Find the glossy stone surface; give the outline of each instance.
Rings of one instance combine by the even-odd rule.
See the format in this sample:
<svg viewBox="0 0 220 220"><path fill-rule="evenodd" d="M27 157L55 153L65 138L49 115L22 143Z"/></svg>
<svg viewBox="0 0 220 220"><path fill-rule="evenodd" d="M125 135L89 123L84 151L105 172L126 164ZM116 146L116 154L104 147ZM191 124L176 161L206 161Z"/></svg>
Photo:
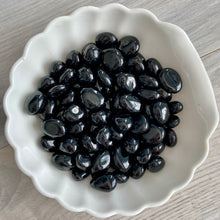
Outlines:
<svg viewBox="0 0 220 220"><path fill-rule="evenodd" d="M56 144L55 140L50 137L46 136L42 136L44 137L41 137L40 142L40 147L44 150L48 152L54 152L56 149Z"/></svg>
<svg viewBox="0 0 220 220"><path fill-rule="evenodd" d="M61 61L56 61L52 63L50 67L50 76L55 79L58 79L61 75L65 69L65 64Z"/></svg>
<svg viewBox="0 0 220 220"><path fill-rule="evenodd" d="M143 75L138 76L138 78L140 85L144 86L145 88L152 89L157 89L159 86L159 84L156 78L146 75L143 74Z"/></svg>
<svg viewBox="0 0 220 220"><path fill-rule="evenodd" d="M52 98L57 98L62 96L66 93L67 89L65 85L60 84L58 85L57 85L53 87L48 91L48 95Z"/></svg>
<svg viewBox="0 0 220 220"><path fill-rule="evenodd" d="M60 137L64 136L66 132L66 129L62 121L55 119L51 119L44 121L42 127L44 133L49 136L53 138Z"/></svg>
<svg viewBox="0 0 220 220"><path fill-rule="evenodd" d="M112 88L113 85L112 80L112 79L108 73L102 69L99 69L97 72L98 79L101 85L106 86L104 87Z"/></svg>
<svg viewBox="0 0 220 220"><path fill-rule="evenodd" d="M96 142L108 148L112 143L110 139L111 137L111 130L107 127L103 127L99 130L98 131L96 137Z"/></svg>
<svg viewBox="0 0 220 220"><path fill-rule="evenodd" d="M80 83L85 84L83 85L88 85L94 82L94 75L91 69L89 68L83 67L78 70L79 79Z"/></svg>
<svg viewBox="0 0 220 220"><path fill-rule="evenodd" d="M159 127L153 124L151 124L149 131L147 133L143 134L143 138L146 143L149 144L156 145L162 142L165 136L165 131L163 127Z"/></svg>
<svg viewBox="0 0 220 220"><path fill-rule="evenodd" d="M121 109L122 109L121 105L120 104L120 97L118 93L114 98L114 102L113 105L116 110Z"/></svg>
<svg viewBox="0 0 220 220"><path fill-rule="evenodd" d="M43 109L45 101L45 97L42 92L38 91L36 91L26 98L24 106L25 110L28 114L34 115L38 113Z"/></svg>
<svg viewBox="0 0 220 220"><path fill-rule="evenodd" d="M127 174L121 172L115 171L113 174L116 179L118 184L124 183L128 181L129 177Z"/></svg>
<svg viewBox="0 0 220 220"><path fill-rule="evenodd" d="M124 148L129 154L133 154L134 153L138 150L139 146L139 139L138 139L134 137L130 136L125 140L124 144Z"/></svg>
<svg viewBox="0 0 220 220"><path fill-rule="evenodd" d="M108 174L107 172L107 174L97 177L93 178L90 183L91 186L97 190L105 192L109 192L113 190L114 190L115 186L116 188L117 183L116 179L112 174Z"/></svg>
<svg viewBox="0 0 220 220"><path fill-rule="evenodd" d="M52 77L46 76L44 77L42 77L38 83L38 89L43 92L47 92L48 90L54 86L55 86L56 82L55 81Z"/></svg>
<svg viewBox="0 0 220 220"><path fill-rule="evenodd" d="M100 60L100 55L101 51L100 50L95 44L91 43L90 43L86 45L85 45L83 49L82 50L82 54L83 58L85 61L86 62L90 65L96 65Z"/></svg>
<svg viewBox="0 0 220 220"><path fill-rule="evenodd" d="M71 125L70 124L69 131L71 134L75 134L75 135L79 134L83 132L85 128L85 123L83 122L78 122L78 123Z"/></svg>
<svg viewBox="0 0 220 220"><path fill-rule="evenodd" d="M169 109L167 103L163 102L158 102L154 103L154 104L152 108L152 113L154 118L159 125L161 125L165 124L168 120L170 116L170 114Z"/></svg>
<svg viewBox="0 0 220 220"><path fill-rule="evenodd" d="M153 75L157 75L160 71L162 68L161 64L156 59L152 58L148 59L145 63L145 68L147 72Z"/></svg>
<svg viewBox="0 0 220 220"><path fill-rule="evenodd" d="M134 56L139 50L140 46L139 41L136 37L132 36L127 36L125 37L124 37L120 40L119 45L119 49L123 54L123 55L128 57L130 56Z"/></svg>
<svg viewBox="0 0 220 220"><path fill-rule="evenodd" d="M161 143L157 145L151 147L152 153L152 154L157 155L163 152L165 148L165 147L164 143Z"/></svg>
<svg viewBox="0 0 220 220"><path fill-rule="evenodd" d="M90 109L96 109L101 107L104 103L104 98L102 94L96 90L92 88L83 88L80 93L82 102L85 106L86 107Z"/></svg>
<svg viewBox="0 0 220 220"><path fill-rule="evenodd" d="M89 176L90 173L88 172L86 172L77 168L74 168L72 171L72 176L75 181L80 181L84 179Z"/></svg>
<svg viewBox="0 0 220 220"><path fill-rule="evenodd" d="M72 138L68 138L66 139L61 141L59 146L59 150L63 152L64 153L71 154L75 153L78 147L78 144L76 139Z"/></svg>
<svg viewBox="0 0 220 220"><path fill-rule="evenodd" d="M146 105L145 107L145 111L146 115L149 120L153 120L153 117L151 107L150 105Z"/></svg>
<svg viewBox="0 0 220 220"><path fill-rule="evenodd" d="M63 105L68 105L73 103L75 96L75 94L71 89L67 94L63 96L61 103Z"/></svg>
<svg viewBox="0 0 220 220"><path fill-rule="evenodd" d="M99 34L96 37L95 41L97 46L102 49L111 48L116 47L118 43L118 41L115 35L109 32L103 32Z"/></svg>
<svg viewBox="0 0 220 220"><path fill-rule="evenodd" d="M111 128L111 138L115 140L122 140L124 135L122 134L124 133L116 131L112 126Z"/></svg>
<svg viewBox="0 0 220 220"><path fill-rule="evenodd" d="M70 155L66 155L59 153L54 153L52 156L52 164L58 169L64 171L68 171L72 169L73 169L74 166L72 162L72 157Z"/></svg>
<svg viewBox="0 0 220 220"><path fill-rule="evenodd" d="M90 136L86 135L85 134L82 138L82 144L84 148L88 150L89 153L97 152L99 149L99 145L94 142Z"/></svg>
<svg viewBox="0 0 220 220"><path fill-rule="evenodd" d="M68 67L75 68L79 68L82 62L82 55L80 54L81 53L75 50L72 51L67 55L66 60L66 64Z"/></svg>
<svg viewBox="0 0 220 220"><path fill-rule="evenodd" d="M120 171L122 172L126 172L130 169L131 165L130 166L129 156L127 155L123 155L120 147L119 147L115 148L115 149L113 158L115 167Z"/></svg>
<svg viewBox="0 0 220 220"><path fill-rule="evenodd" d="M127 73L120 73L118 74L117 75L117 85L123 90L124 90L128 92L132 92L136 87L136 81L134 75Z"/></svg>
<svg viewBox="0 0 220 220"><path fill-rule="evenodd" d="M170 147L174 147L177 143L177 136L174 130L170 129L167 129L166 131L166 135L164 141L165 144Z"/></svg>
<svg viewBox="0 0 220 220"><path fill-rule="evenodd" d="M145 173L145 169L143 165L137 163L133 165L130 171L130 175L133 179L137 179L141 178L144 174Z"/></svg>
<svg viewBox="0 0 220 220"><path fill-rule="evenodd" d="M139 112L141 108L141 103L139 99L135 96L129 95L124 95L120 97L120 105L126 110L130 112Z"/></svg>
<svg viewBox="0 0 220 220"><path fill-rule="evenodd" d="M109 153L106 149L106 151L99 153L94 160L91 168L91 173L94 173L92 174L99 172L104 171L102 170L107 170L110 166L111 158Z"/></svg>
<svg viewBox="0 0 220 220"><path fill-rule="evenodd" d="M132 126L132 118L130 116L126 115L122 115L118 116L114 118L114 122L117 128L118 129L120 130L118 131L124 132L128 131Z"/></svg>
<svg viewBox="0 0 220 220"><path fill-rule="evenodd" d="M76 165L80 170L87 171L91 166L91 159L89 155L78 153L75 158Z"/></svg>
<svg viewBox="0 0 220 220"><path fill-rule="evenodd" d="M161 170L165 165L165 161L162 157L158 156L153 156L149 163L147 165L147 169L151 172L157 172Z"/></svg>
<svg viewBox="0 0 220 220"><path fill-rule="evenodd" d="M91 114L91 118L94 123L97 124L105 124L107 123L108 113L106 111L100 110L102 111L95 112Z"/></svg>
<svg viewBox="0 0 220 220"><path fill-rule="evenodd" d="M182 87L182 81L180 75L174 70L170 68L164 68L166 69L162 69L159 74L159 79L162 86L166 91L172 93L176 93L180 91Z"/></svg>
<svg viewBox="0 0 220 220"><path fill-rule="evenodd" d="M70 105L72 106L68 107L69 108L65 110L64 115L63 115L65 119L69 122L74 122L78 121L83 118L84 114L84 112L79 106L75 105Z"/></svg>
<svg viewBox="0 0 220 220"><path fill-rule="evenodd" d="M147 101L154 101L160 98L160 95L157 91L153 90L145 89L141 89L138 91L138 95L143 98Z"/></svg>
<svg viewBox="0 0 220 220"><path fill-rule="evenodd" d="M171 115L169 119L169 120L166 125L168 126L166 127L173 128L178 126L180 122L180 118L179 117L175 115Z"/></svg>
<svg viewBox="0 0 220 220"><path fill-rule="evenodd" d="M182 111L183 109L183 107L182 103L181 103L177 101L172 101L174 102L170 102L169 105L170 113L172 114L176 114Z"/></svg>
<svg viewBox="0 0 220 220"><path fill-rule="evenodd" d="M160 100L162 101L169 102L172 98L172 93L169 93L164 90L165 89L160 88L156 91L160 94Z"/></svg>
<svg viewBox="0 0 220 220"><path fill-rule="evenodd" d="M44 107L44 109L42 113L40 114L40 118L43 120L48 119L53 117L55 113L55 109L56 105L54 100L50 100L48 99Z"/></svg>
<svg viewBox="0 0 220 220"><path fill-rule="evenodd" d="M141 164L145 164L150 160L152 155L152 151L151 148L147 147L146 147L138 153L136 157L137 161Z"/></svg>
<svg viewBox="0 0 220 220"><path fill-rule="evenodd" d="M107 71L113 72L117 72L121 70L124 64L124 59L121 53L116 49L107 49L103 51L102 56L102 61L104 66Z"/></svg>
<svg viewBox="0 0 220 220"><path fill-rule="evenodd" d="M76 79L76 73L73 69L67 68L69 69L66 69L60 77L59 79L59 83L62 84L69 84L73 83Z"/></svg>
<svg viewBox="0 0 220 220"><path fill-rule="evenodd" d="M143 59L142 55L138 55L138 56L133 57L128 60L127 63L127 70L128 68L131 73L140 74L144 72L145 70L144 61L144 57Z"/></svg>
<svg viewBox="0 0 220 220"><path fill-rule="evenodd" d="M147 118L145 116L141 114L136 114L138 115L134 115L133 118L133 125L131 131L133 133L137 134L141 134L145 132L149 129L149 122Z"/></svg>

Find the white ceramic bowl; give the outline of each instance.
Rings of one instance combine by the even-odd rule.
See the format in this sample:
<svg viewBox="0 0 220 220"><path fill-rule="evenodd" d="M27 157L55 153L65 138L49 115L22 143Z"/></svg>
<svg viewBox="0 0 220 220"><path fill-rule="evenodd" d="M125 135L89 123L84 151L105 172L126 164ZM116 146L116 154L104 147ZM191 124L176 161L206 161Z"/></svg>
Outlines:
<svg viewBox="0 0 220 220"><path fill-rule="evenodd" d="M212 87L205 69L198 54L184 31L177 26L159 21L152 12L142 9L130 9L118 4L111 4L100 8L92 7L82 7L69 16L60 17L54 20L46 27L45 31L32 38L26 45L23 56L13 65L10 75L10 86L5 96L4 106L7 117L5 130L8 141L15 150L16 161L20 169L26 174L31 177L36 188L45 196L57 199L63 206L72 211L86 211L98 217L107 217L115 214L128 215L134 215L140 213L143 209L161 205L167 201L173 193L187 185L192 178L196 168L206 159L208 152L208 142L218 123L218 113ZM171 67L178 71L182 77L183 85L182 91L173 97L184 104L184 111L180 112L181 124L175 130L178 136L178 145L174 148L166 148L162 155L166 161L166 165L162 171L157 173L146 172L144 176L138 180L129 179L128 183L120 185L111 193L105 193L94 190L89 184L90 178L78 183L72 179L70 173L59 171L50 164L50 154L46 153L40 149L37 143L41 135L40 120L36 117L27 115L23 110L24 101L28 94L36 90L37 81L43 76L47 74L49 65L53 60L64 60L67 53L72 49L81 50L83 45L94 40L96 35L103 31L111 31L119 38L126 35L134 35L140 40L141 46L140 52L147 58L153 57L159 60L164 67Z"/></svg>

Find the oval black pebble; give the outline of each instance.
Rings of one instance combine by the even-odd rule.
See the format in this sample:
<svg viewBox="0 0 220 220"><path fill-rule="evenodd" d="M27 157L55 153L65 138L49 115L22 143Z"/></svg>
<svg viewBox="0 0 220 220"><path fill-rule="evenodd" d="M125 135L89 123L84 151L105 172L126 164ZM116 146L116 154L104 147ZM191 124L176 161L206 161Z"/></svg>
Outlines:
<svg viewBox="0 0 220 220"><path fill-rule="evenodd" d="M42 149L48 152L54 152L56 149L56 141L50 137L46 136L42 136L44 137L41 137L40 141L40 145Z"/></svg>
<svg viewBox="0 0 220 220"><path fill-rule="evenodd" d="M144 57L143 59L142 55L138 54L137 56L130 58L127 62L127 68L130 72L134 73L139 74L143 73L145 71L144 62Z"/></svg>
<svg viewBox="0 0 220 220"><path fill-rule="evenodd" d="M111 135L112 139L117 140L122 140L123 138L123 133L121 132L116 131L112 126L111 128Z"/></svg>
<svg viewBox="0 0 220 220"><path fill-rule="evenodd" d="M141 114L136 114L138 115L134 115L133 118L133 125L131 131L133 133L137 134L141 134L145 132L149 129L149 122L145 116Z"/></svg>
<svg viewBox="0 0 220 220"><path fill-rule="evenodd" d="M60 75L59 82L61 84L70 84L74 82L76 78L76 72L72 69L68 68L68 70L67 68L61 76Z"/></svg>
<svg viewBox="0 0 220 220"><path fill-rule="evenodd" d="M89 68L83 67L78 70L79 77L78 75L80 83L85 84L83 85L88 85L94 82L94 76L92 70Z"/></svg>
<svg viewBox="0 0 220 220"><path fill-rule="evenodd" d="M109 32L103 32L97 35L95 41L96 41L96 45L100 48L103 49L116 47L118 43L118 41L115 35Z"/></svg>
<svg viewBox="0 0 220 220"><path fill-rule="evenodd" d="M148 101L154 101L160 98L160 95L157 91L153 90L145 89L141 89L138 91L138 95Z"/></svg>
<svg viewBox="0 0 220 220"><path fill-rule="evenodd" d="M132 36L127 36L125 37L124 37L120 40L119 45L119 49L123 54L124 55L129 57L130 56L134 56L139 50L140 46L139 41L136 37Z"/></svg>
<svg viewBox="0 0 220 220"><path fill-rule="evenodd" d="M96 189L104 192L108 192L113 191L117 184L116 178L111 174L107 174L109 173L106 174L92 179L90 183L91 186Z"/></svg>
<svg viewBox="0 0 220 220"><path fill-rule="evenodd" d="M161 143L157 145L151 147L152 151L152 154L157 155L158 155L164 151L165 147L164 143Z"/></svg>
<svg viewBox="0 0 220 220"><path fill-rule="evenodd" d="M136 157L137 161L141 164L146 164L151 158L152 154L152 150L148 147L146 147L146 148L142 150L139 152L138 153Z"/></svg>
<svg viewBox="0 0 220 220"><path fill-rule="evenodd" d="M165 136L165 131L163 127L157 127L156 125L152 124L150 127L149 131L147 133L143 134L143 138L147 144L151 144L156 145L162 142Z"/></svg>
<svg viewBox="0 0 220 220"><path fill-rule="evenodd" d="M176 114L182 111L183 109L183 107L182 103L181 103L177 101L172 101L174 102L170 102L169 105L170 113L172 114Z"/></svg>
<svg viewBox="0 0 220 220"><path fill-rule="evenodd" d="M145 63L145 68L147 72L153 75L157 75L160 71L162 68L160 62L153 58L148 59Z"/></svg>
<svg viewBox="0 0 220 220"><path fill-rule="evenodd" d="M91 114L91 118L94 123L97 124L105 124L107 123L108 113L102 110L101 111L95 112Z"/></svg>
<svg viewBox="0 0 220 220"><path fill-rule="evenodd" d="M58 79L61 75L65 69L65 64L61 61L56 61L52 63L50 67L50 76L55 79Z"/></svg>
<svg viewBox="0 0 220 220"><path fill-rule="evenodd" d="M130 116L124 115L119 115L121 116L117 116L114 118L114 122L117 127L119 130L119 131L123 132L127 132L132 126L132 118Z"/></svg>
<svg viewBox="0 0 220 220"><path fill-rule="evenodd" d="M129 177L127 174L121 172L115 171L113 174L116 179L118 184L124 183L128 181Z"/></svg>
<svg viewBox="0 0 220 220"><path fill-rule="evenodd" d="M140 85L142 85L147 88L150 89L157 89L159 85L159 84L156 78L146 75L142 75L138 76L138 77Z"/></svg>
<svg viewBox="0 0 220 220"><path fill-rule="evenodd" d="M24 106L25 107L25 111L30 114L34 115L38 113L43 109L45 102L45 97L42 92L38 91L36 91L26 98Z"/></svg>
<svg viewBox="0 0 220 220"><path fill-rule="evenodd" d="M97 152L99 149L99 148L98 144L94 142L90 136L86 135L85 134L82 138L82 144L84 148L88 150L89 153Z"/></svg>
<svg viewBox="0 0 220 220"><path fill-rule="evenodd" d="M91 88L83 88L81 91L81 98L82 102L85 106L86 107L90 109L94 109L99 108L104 104L104 98L102 94L96 90Z"/></svg>
<svg viewBox="0 0 220 220"><path fill-rule="evenodd" d="M79 134L83 132L85 128L86 127L84 122L78 122L78 123L70 125L69 130L70 133L75 135Z"/></svg>
<svg viewBox="0 0 220 220"><path fill-rule="evenodd" d="M100 52L101 52L99 48L94 44L92 43L88 43L90 44L85 45L83 49L82 50L82 54L83 58L88 64L92 66L97 64L100 60Z"/></svg>
<svg viewBox="0 0 220 220"><path fill-rule="evenodd" d="M45 121L44 120L42 127L45 134L53 138L60 137L64 136L66 132L66 129L62 121L55 119L50 119Z"/></svg>
<svg viewBox="0 0 220 220"><path fill-rule="evenodd" d="M128 92L132 92L136 87L136 82L135 78L132 74L126 73L119 73L117 76L117 84L121 89L126 91Z"/></svg>
<svg viewBox="0 0 220 220"><path fill-rule="evenodd" d="M54 153L52 157L52 162L56 168L58 168L60 170L64 171L68 171L72 169L73 169L74 166L72 162L72 157L70 155L66 155L58 153Z"/></svg>
<svg viewBox="0 0 220 220"><path fill-rule="evenodd" d="M169 109L167 103L163 102L157 102L155 103L154 104L152 110L153 115L156 121L159 125L163 125L164 124L168 121L170 114Z"/></svg>
<svg viewBox="0 0 220 220"><path fill-rule="evenodd" d="M78 153L75 158L76 165L80 170L87 171L91 166L91 159L89 155Z"/></svg>
<svg viewBox="0 0 220 220"><path fill-rule="evenodd" d="M71 105L64 113L64 117L67 121L71 122L75 122L78 121L83 118L84 114L84 112L79 106L75 105Z"/></svg>
<svg viewBox="0 0 220 220"><path fill-rule="evenodd" d="M103 171L103 170L107 170L110 166L111 159L110 155L108 151L104 151L104 152L99 153L94 160L91 168L91 172L92 174Z"/></svg>
<svg viewBox="0 0 220 220"><path fill-rule="evenodd" d="M96 138L96 142L108 148L111 144L112 146L112 141L110 140L111 134L111 132L109 128L108 127L104 127L100 129L97 133Z"/></svg>
<svg viewBox="0 0 220 220"><path fill-rule="evenodd" d="M177 136L174 130L170 129L167 129L166 131L166 135L164 141L165 144L170 147L174 147L177 143Z"/></svg>
<svg viewBox="0 0 220 220"><path fill-rule="evenodd" d="M112 83L112 79L104 70L100 69L97 71L97 74L99 81L102 85L107 87L110 88L113 86Z"/></svg>
<svg viewBox="0 0 220 220"><path fill-rule="evenodd" d="M43 120L48 119L53 117L55 113L55 109L56 105L54 100L47 100L47 102L44 108L44 111L40 114L40 118Z"/></svg>
<svg viewBox="0 0 220 220"><path fill-rule="evenodd" d="M136 97L131 95L124 95L120 97L120 105L125 109L130 112L139 112L141 108L141 104L140 100Z"/></svg>
<svg viewBox="0 0 220 220"><path fill-rule="evenodd" d="M102 58L103 64L107 71L114 72L120 71L122 68L124 64L124 60L122 54L116 49L105 49L102 54Z"/></svg>
<svg viewBox="0 0 220 220"><path fill-rule="evenodd" d="M78 147L78 143L77 143L76 139L72 138L68 138L66 139L61 141L60 145L59 146L59 150L63 152L68 154L72 154L75 153Z"/></svg>
<svg viewBox="0 0 220 220"><path fill-rule="evenodd" d="M48 95L52 98L56 98L60 97L66 93L67 89L65 85L59 84L61 85L57 85L53 87L48 91Z"/></svg>
<svg viewBox="0 0 220 220"><path fill-rule="evenodd" d="M174 70L170 68L164 68L166 69L162 69L159 74L159 79L163 88L168 92L172 93L176 93L180 91L182 87L182 81L178 73Z"/></svg>
<svg viewBox="0 0 220 220"><path fill-rule="evenodd" d="M137 163L133 165L130 171L130 175L133 179L137 179L141 178L144 174L146 169L145 170L144 166L138 163Z"/></svg>
<svg viewBox="0 0 220 220"><path fill-rule="evenodd" d="M165 89L160 88L156 91L160 94L160 100L162 101L169 102L172 98L172 93L169 93L164 90Z"/></svg>
<svg viewBox="0 0 220 220"><path fill-rule="evenodd" d="M162 157L158 156L154 156L147 165L147 169L151 172L157 172L161 170L164 166L165 165L165 161Z"/></svg>
<svg viewBox="0 0 220 220"><path fill-rule="evenodd" d="M73 68L77 68L81 65L82 61L82 55L80 54L81 53L75 50L71 51L67 56L66 61L66 65L69 67Z"/></svg>
<svg viewBox="0 0 220 220"><path fill-rule="evenodd" d="M80 181L84 179L89 176L90 173L88 172L86 172L77 168L74 168L72 171L72 176L74 180L79 181Z"/></svg>
<svg viewBox="0 0 220 220"><path fill-rule="evenodd" d="M124 148L129 154L133 154L134 153L138 150L139 146L139 139L138 139L134 137L130 136L125 140L124 144Z"/></svg>
<svg viewBox="0 0 220 220"><path fill-rule="evenodd" d="M64 96L63 97L61 103L63 105L68 105L72 103L73 103L75 97L75 93L71 90Z"/></svg>
<svg viewBox="0 0 220 220"><path fill-rule="evenodd" d="M56 82L55 81L52 77L46 76L42 78L41 78L38 84L38 89L43 92L47 92L48 90L54 86L55 86Z"/></svg>
<svg viewBox="0 0 220 220"><path fill-rule="evenodd" d="M179 125L180 121L179 117L175 115L171 115L169 119L169 120L166 125L168 126L166 127L173 128Z"/></svg>

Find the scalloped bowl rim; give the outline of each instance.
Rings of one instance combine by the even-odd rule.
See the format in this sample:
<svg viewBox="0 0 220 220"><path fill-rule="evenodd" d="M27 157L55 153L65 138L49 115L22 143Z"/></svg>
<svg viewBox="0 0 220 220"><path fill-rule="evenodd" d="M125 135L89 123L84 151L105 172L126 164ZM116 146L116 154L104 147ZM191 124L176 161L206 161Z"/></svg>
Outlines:
<svg viewBox="0 0 220 220"><path fill-rule="evenodd" d="M200 159L201 160L196 161L191 171L189 176L185 180L185 181L178 185L169 192L168 192L166 197L155 203L142 205L141 207L135 210L126 211L120 210L114 210L109 212L103 213L99 213L91 209L83 207L79 208L71 207L64 201L57 196L49 193L44 190L39 184L37 179L27 170L20 163L18 155L19 147L12 139L10 135L9 129L10 115L7 104L7 99L10 93L13 89L12 84L15 72L18 65L25 60L29 50L30 46L35 38L41 37L39 35L46 34L58 21L67 17L71 17L85 10L93 9L98 10L102 10L102 8L119 8L124 11L128 12L145 13L151 19L160 24L164 26L168 26L176 31L180 32L191 45L194 50L200 61L200 65L204 67L202 61L201 61L197 52L185 32L179 27L173 24L168 23L160 21L153 13L145 9L136 8L134 9L130 9L120 4L114 3L113 4L109 4L102 7L86 6L79 8L72 13L68 16L63 16L56 18L49 23L44 30L44 31L36 35L29 40L24 49L23 56L15 62L11 69L10 74L10 85L5 94L3 103L5 112L7 117L5 128L5 134L7 139L9 143L13 148L15 152L15 159L19 169L31 178L35 186L40 193L46 196L51 198L55 198L62 206L71 211L80 212L85 211L97 217L105 218L113 215L118 214L126 216L130 216L138 214L147 208L159 206L167 202L174 193L180 190L186 186L191 180L197 168L203 163L206 158L208 154L209 148L209 139L214 132L218 124L219 116L216 104L215 103L214 110L215 114L213 116L215 121L210 126L205 143L206 148L205 153ZM215 100L214 92L211 86L212 99ZM207 74L207 79L210 87L211 85L209 80Z"/></svg>

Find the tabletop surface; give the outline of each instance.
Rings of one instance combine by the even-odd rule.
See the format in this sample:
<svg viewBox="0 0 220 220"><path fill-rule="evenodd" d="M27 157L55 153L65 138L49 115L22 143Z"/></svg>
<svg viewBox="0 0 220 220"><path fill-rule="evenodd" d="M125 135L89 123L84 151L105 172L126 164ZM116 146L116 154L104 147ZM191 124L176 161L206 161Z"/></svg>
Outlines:
<svg viewBox="0 0 220 220"><path fill-rule="evenodd" d="M30 179L20 171L16 165L12 148L8 144L4 134L4 125L6 117L3 111L2 99L6 90L9 85L9 72L12 65L22 54L24 46L29 38L42 31L49 22L56 17L69 14L76 9L82 6L88 5L99 6L115 2L106 0L76 0L72 1L68 0L64 0L60 1L56 0L18 0L10 0L6 1L0 0L0 95L1 99L0 106L0 220L43 220L60 219L71 220L75 219L88 220L95 220L96 218L86 213L75 213L68 211L59 205L55 200L44 197L34 187ZM176 24L185 30L198 52L205 66L213 86L218 107L220 107L220 0L156 0L120 0L117 2L131 8L144 8L152 11L161 20ZM119 219L122 220L130 219L139 220L149 219L147 220L193 219L204 219L209 220L220 219L220 127L218 127L210 140L210 151L207 160L196 171L193 180L182 190L174 194L168 202L160 207L147 209L137 216L129 217L113 216L108 219L115 220Z"/></svg>

